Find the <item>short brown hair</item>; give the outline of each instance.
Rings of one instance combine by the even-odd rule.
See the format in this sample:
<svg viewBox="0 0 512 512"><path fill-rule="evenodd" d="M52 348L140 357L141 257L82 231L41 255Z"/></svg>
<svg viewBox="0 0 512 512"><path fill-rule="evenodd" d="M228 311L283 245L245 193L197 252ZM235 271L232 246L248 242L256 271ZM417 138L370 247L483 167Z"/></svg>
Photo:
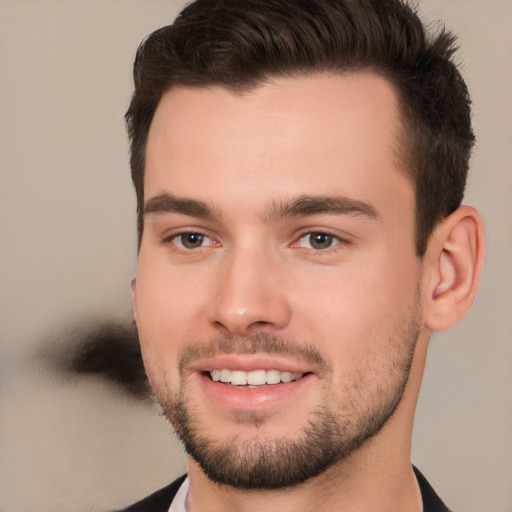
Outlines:
<svg viewBox="0 0 512 512"><path fill-rule="evenodd" d="M251 90L270 77L289 76L318 72L343 73L365 70L381 74L393 84L398 96L404 133L400 154L404 168L413 183L416 200L416 251L419 257L424 254L430 235L438 222L458 208L463 197L474 135L471 127L470 98L465 84L453 60L456 36L442 28L435 36L430 36L413 8L402 0L196 0L184 8L173 23L150 34L139 46L134 66L135 89L126 118L131 145L131 170L137 196L139 244L142 236L143 219L145 152L149 128L162 95L175 85L195 87L221 86L233 90Z"/></svg>

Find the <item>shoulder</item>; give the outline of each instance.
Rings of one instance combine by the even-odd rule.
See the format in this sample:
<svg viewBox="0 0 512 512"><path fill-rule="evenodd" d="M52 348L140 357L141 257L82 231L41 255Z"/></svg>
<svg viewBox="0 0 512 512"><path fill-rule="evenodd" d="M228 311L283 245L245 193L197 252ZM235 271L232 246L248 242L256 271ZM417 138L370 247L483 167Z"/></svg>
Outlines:
<svg viewBox="0 0 512 512"><path fill-rule="evenodd" d="M173 499L186 477L186 475L182 476L169 485L159 490L136 503L124 509L117 511L118 512L167 512Z"/></svg>
<svg viewBox="0 0 512 512"><path fill-rule="evenodd" d="M420 488L423 502L424 512L451 512L448 508L442 501L430 484L420 471L415 467L413 467L418 484Z"/></svg>

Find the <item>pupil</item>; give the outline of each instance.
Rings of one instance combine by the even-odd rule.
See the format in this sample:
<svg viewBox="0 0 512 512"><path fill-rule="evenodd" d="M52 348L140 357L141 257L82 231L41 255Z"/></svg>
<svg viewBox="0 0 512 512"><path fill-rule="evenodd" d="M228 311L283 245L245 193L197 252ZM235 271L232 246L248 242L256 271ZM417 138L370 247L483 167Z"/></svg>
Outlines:
<svg viewBox="0 0 512 512"><path fill-rule="evenodd" d="M184 247L191 249L192 248L196 248L201 246L203 241L203 235L196 233L186 233L188 234L181 235L181 241Z"/></svg>
<svg viewBox="0 0 512 512"><path fill-rule="evenodd" d="M311 246L315 249L324 249L328 248L332 245L333 237L330 235L322 233L314 233L310 235L310 242Z"/></svg>

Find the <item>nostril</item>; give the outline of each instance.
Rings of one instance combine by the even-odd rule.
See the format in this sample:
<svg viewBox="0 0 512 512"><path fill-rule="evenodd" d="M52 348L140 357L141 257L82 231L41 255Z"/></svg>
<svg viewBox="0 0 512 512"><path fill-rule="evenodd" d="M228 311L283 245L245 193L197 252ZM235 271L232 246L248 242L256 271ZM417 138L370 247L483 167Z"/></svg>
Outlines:
<svg viewBox="0 0 512 512"><path fill-rule="evenodd" d="M249 328L254 326L255 327L263 327L271 325L271 323L267 321L255 321L249 325Z"/></svg>

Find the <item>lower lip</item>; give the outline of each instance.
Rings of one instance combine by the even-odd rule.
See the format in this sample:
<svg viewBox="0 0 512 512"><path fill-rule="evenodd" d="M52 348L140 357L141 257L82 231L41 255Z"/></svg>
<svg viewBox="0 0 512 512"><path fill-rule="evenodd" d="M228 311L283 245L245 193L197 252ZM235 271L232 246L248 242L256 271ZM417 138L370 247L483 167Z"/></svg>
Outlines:
<svg viewBox="0 0 512 512"><path fill-rule="evenodd" d="M298 380L287 383L282 383L255 387L243 386L234 386L214 381L207 375L200 373L201 385L206 395L213 401L224 408L236 411L254 411L263 410L278 404L281 405L284 401L292 399L315 379L314 374L308 374Z"/></svg>

